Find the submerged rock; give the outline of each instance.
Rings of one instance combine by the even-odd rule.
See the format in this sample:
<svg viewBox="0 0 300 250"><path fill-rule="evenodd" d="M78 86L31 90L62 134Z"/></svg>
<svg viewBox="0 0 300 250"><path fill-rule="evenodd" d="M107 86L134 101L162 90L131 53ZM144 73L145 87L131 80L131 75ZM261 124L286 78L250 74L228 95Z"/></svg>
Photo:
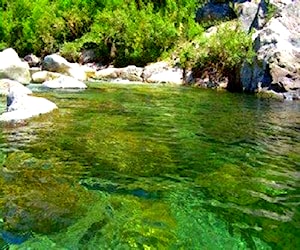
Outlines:
<svg viewBox="0 0 300 250"><path fill-rule="evenodd" d="M15 245L19 245L23 243L29 239L31 235L29 234L31 233L19 234L18 234L3 230L3 231L0 232L0 236L6 243Z"/></svg>

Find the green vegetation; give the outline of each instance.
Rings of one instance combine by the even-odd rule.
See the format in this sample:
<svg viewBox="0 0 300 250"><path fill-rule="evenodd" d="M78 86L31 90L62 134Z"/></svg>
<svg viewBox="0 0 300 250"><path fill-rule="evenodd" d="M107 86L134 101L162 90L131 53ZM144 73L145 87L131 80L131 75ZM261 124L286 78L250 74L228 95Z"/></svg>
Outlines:
<svg viewBox="0 0 300 250"><path fill-rule="evenodd" d="M84 48L96 48L103 58L110 62L114 60L118 65L135 64L140 65L156 60L164 52L173 48L177 40L184 36L188 39L192 39L190 30L199 25L194 22L194 13L200 2L192 0L176 1L140 1L116 0L112 1L104 0L93 1L89 0L57 0L53 1L47 0L2 0L0 6L0 48L13 47L22 55L33 53L42 56L60 50L68 59L77 60L80 51Z"/></svg>

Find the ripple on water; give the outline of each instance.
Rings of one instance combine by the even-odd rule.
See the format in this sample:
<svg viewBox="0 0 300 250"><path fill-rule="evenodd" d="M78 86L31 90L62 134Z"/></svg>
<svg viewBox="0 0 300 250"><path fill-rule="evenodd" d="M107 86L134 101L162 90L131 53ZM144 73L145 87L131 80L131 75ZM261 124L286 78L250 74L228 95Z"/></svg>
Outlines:
<svg viewBox="0 0 300 250"><path fill-rule="evenodd" d="M123 87L113 86L78 93L50 92L42 94L59 105L59 112L36 118L21 126L3 128L0 143L0 150L9 156L5 159L8 167L18 171L0 172L1 187L6 189L5 198L12 200L11 191L16 192L14 200L6 204L8 211L19 211L12 218L22 218L23 222L28 222L25 227L43 231L43 236L38 235L21 245L27 249L40 242L44 247L54 245L61 248L74 249L96 246L105 248L126 249L142 248L167 249L280 249L287 247L297 250L299 230L299 121L298 106L285 107L285 103L271 103L247 96L177 88ZM65 225L56 218L61 219L66 211L70 211L71 223ZM17 157L25 150L27 161ZM14 210L14 206L9 210L11 204L18 204L20 209ZM35 226L32 218L37 218L40 224ZM7 175L15 181L7 184ZM51 230L46 230L48 224L52 224ZM27 204L22 203L26 197ZM24 213L29 219L24 218Z"/></svg>

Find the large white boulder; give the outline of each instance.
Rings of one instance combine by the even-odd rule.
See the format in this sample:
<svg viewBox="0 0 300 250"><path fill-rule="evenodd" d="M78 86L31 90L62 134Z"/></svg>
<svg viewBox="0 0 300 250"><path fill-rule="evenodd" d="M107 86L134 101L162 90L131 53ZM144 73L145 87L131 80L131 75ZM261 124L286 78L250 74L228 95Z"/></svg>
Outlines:
<svg viewBox="0 0 300 250"><path fill-rule="evenodd" d="M30 118L36 116L50 112L58 107L52 102L44 98L40 97L31 96L24 93L20 91L19 87L11 87L9 92L7 96L7 111L0 115L0 121L11 122L16 122Z"/></svg>
<svg viewBox="0 0 300 250"><path fill-rule="evenodd" d="M142 75L143 80L147 82L147 79L151 77L154 74L169 70L171 68L169 64L169 63L163 61L159 61L161 62L152 63L144 67L144 69Z"/></svg>
<svg viewBox="0 0 300 250"><path fill-rule="evenodd" d="M7 78L13 80L15 80L22 83L29 83L31 80L31 74L30 76L29 66L27 62L22 62L17 53L14 49L10 48L1 51L0 54L0 79Z"/></svg>
<svg viewBox="0 0 300 250"><path fill-rule="evenodd" d="M42 84L42 86L53 89L86 89L87 87L85 83L69 76L61 75L61 76L57 78L52 80L46 81Z"/></svg>
<svg viewBox="0 0 300 250"><path fill-rule="evenodd" d="M183 74L182 69L172 68L174 69L170 69L152 74L147 80L148 83L165 83L174 84L178 84L178 85L183 83Z"/></svg>
<svg viewBox="0 0 300 250"><path fill-rule="evenodd" d="M2 95L7 96L9 93L11 89L13 89L19 93L26 94L24 95L31 94L32 94L32 91L20 83L16 81L8 79L0 79L0 95Z"/></svg>
<svg viewBox="0 0 300 250"><path fill-rule="evenodd" d="M126 67L120 69L119 73L119 77L124 80L127 80L137 82L142 82L143 80L142 76L143 70L143 68L134 66L135 65L130 65Z"/></svg>

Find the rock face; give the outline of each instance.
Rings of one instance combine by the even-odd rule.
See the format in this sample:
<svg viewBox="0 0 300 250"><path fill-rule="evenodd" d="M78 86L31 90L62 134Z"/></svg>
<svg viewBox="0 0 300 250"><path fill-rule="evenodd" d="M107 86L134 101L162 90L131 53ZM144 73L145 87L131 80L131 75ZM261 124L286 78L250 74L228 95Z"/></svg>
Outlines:
<svg viewBox="0 0 300 250"><path fill-rule="evenodd" d="M31 80L31 78L29 70L29 66L27 62L22 62L15 50L11 48L3 50L0 54L0 79L7 78L13 80L15 80L22 83L29 83Z"/></svg>
<svg viewBox="0 0 300 250"><path fill-rule="evenodd" d="M28 95L23 89L18 86L12 86L9 90L7 97L7 111L0 115L0 121L10 122L13 121L17 122L23 120L42 114L47 113L57 108L57 106L52 102L44 98L32 96ZM28 88L28 93L30 91Z"/></svg>
<svg viewBox="0 0 300 250"><path fill-rule="evenodd" d="M88 87L84 84L84 83L69 76L66 76L62 75L52 80L47 81L43 82L42 86L53 89L84 89Z"/></svg>
<svg viewBox="0 0 300 250"><path fill-rule="evenodd" d="M253 28L258 30L262 28L265 24L266 23L267 7L265 0L261 0L259 1L248 1L240 3L236 3L235 5L237 10L238 18L239 19L241 24L241 28L246 32L248 32Z"/></svg>
<svg viewBox="0 0 300 250"><path fill-rule="evenodd" d="M284 6L280 11L278 15L270 20L265 26L264 28L255 34L255 48L257 52L257 56L252 66L246 65L243 68L241 72L241 78L244 89L252 91L262 88L267 88L279 92L290 92L285 96L291 96L292 93L293 98L299 99L295 93L299 92L296 90L300 88L300 5L300 1L296 1Z"/></svg>

